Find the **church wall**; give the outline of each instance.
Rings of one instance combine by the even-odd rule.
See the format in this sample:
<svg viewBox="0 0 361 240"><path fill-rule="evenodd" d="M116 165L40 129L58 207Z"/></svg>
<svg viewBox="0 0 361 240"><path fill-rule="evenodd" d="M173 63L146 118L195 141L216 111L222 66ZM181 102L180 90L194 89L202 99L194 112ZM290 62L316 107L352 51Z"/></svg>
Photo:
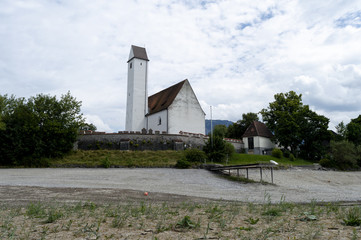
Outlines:
<svg viewBox="0 0 361 240"><path fill-rule="evenodd" d="M148 129L152 129L154 131L161 131L159 132L167 131L168 112L167 110L163 110L163 111L158 112L148 116L147 123L148 121Z"/></svg>
<svg viewBox="0 0 361 240"><path fill-rule="evenodd" d="M169 107L168 110L168 132L172 134L178 134L180 131L187 132L205 134L205 115L188 81L187 81L179 92L177 96Z"/></svg>

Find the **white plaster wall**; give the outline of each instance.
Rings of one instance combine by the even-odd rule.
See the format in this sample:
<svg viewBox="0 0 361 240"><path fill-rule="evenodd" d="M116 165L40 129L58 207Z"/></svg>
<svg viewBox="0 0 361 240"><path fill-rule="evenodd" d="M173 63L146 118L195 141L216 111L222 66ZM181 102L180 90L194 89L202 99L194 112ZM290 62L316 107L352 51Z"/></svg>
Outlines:
<svg viewBox="0 0 361 240"><path fill-rule="evenodd" d="M258 142L259 146L256 147L258 147L270 149L270 148L274 148L276 147L274 143L268 138L262 137L256 137L258 138Z"/></svg>
<svg viewBox="0 0 361 240"><path fill-rule="evenodd" d="M177 134L181 131L185 132L205 134L205 114L202 109L188 81L186 81L183 86L179 93L172 103L168 109L168 134Z"/></svg>
<svg viewBox="0 0 361 240"><path fill-rule="evenodd" d="M163 110L163 111L158 112L148 116L148 130L151 129L153 130L153 134L154 132L155 131L161 131L159 132L167 131L167 110ZM159 125L159 118L161 118L161 125Z"/></svg>
<svg viewBox="0 0 361 240"><path fill-rule="evenodd" d="M128 64L128 74L127 97L126 124L126 131L140 131L141 129L146 127L146 121L145 116L148 110L147 81L147 66L148 62L144 60L133 58ZM132 64L132 68L130 68L130 64Z"/></svg>
<svg viewBox="0 0 361 240"><path fill-rule="evenodd" d="M259 136L255 136L254 138L253 136L254 142L254 148L266 148L266 149L270 148L274 148L276 147L274 143L268 138ZM249 148L248 143L248 137L244 137L243 140L244 146L247 150Z"/></svg>
<svg viewBox="0 0 361 240"><path fill-rule="evenodd" d="M248 149L248 137L243 137L243 139L242 139L244 144L244 148L247 149Z"/></svg>

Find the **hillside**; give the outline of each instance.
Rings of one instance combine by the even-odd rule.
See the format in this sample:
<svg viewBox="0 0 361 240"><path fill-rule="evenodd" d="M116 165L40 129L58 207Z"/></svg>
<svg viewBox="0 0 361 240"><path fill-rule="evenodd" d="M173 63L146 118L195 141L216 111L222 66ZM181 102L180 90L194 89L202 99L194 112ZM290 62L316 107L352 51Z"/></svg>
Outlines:
<svg viewBox="0 0 361 240"><path fill-rule="evenodd" d="M217 125L225 125L227 127L232 124L233 124L233 122L228 120L212 120L212 124L213 128ZM207 119L205 121L206 134L210 133L211 131L211 120Z"/></svg>

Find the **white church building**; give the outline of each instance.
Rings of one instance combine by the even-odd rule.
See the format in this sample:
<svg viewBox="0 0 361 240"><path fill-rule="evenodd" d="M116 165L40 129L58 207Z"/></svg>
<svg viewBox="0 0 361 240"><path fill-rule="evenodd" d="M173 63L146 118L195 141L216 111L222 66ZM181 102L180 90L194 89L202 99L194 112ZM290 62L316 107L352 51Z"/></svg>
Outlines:
<svg viewBox="0 0 361 240"><path fill-rule="evenodd" d="M179 132L185 132L199 134L205 134L205 113L202 109L200 104L188 80L184 80L148 97L148 64L149 60L145 48L132 45L129 56L128 65L127 95L126 122L125 131L140 131L143 129L164 132L168 134L179 134Z"/></svg>

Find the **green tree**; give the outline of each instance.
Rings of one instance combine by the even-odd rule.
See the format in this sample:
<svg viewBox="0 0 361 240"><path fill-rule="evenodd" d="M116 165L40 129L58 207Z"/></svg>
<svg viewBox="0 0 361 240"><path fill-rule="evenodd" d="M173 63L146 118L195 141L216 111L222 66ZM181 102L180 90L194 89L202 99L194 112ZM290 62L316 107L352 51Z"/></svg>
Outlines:
<svg viewBox="0 0 361 240"><path fill-rule="evenodd" d="M4 121L3 120L3 111L5 107L5 97L4 97L0 95L0 131L3 130L5 130L6 126Z"/></svg>
<svg viewBox="0 0 361 240"><path fill-rule="evenodd" d="M331 155L332 165L337 168L343 170L348 170L353 169L357 167L357 148L355 148L355 146L352 142L344 141L331 141L330 145L331 149Z"/></svg>
<svg viewBox="0 0 361 240"><path fill-rule="evenodd" d="M216 125L214 128L213 132L213 136L217 136L223 138L226 136L227 128L225 125Z"/></svg>
<svg viewBox="0 0 361 240"><path fill-rule="evenodd" d="M83 123L81 127L80 125L80 130L85 130L88 131L86 130L95 131L97 130L97 128L94 124L90 123L84 123L84 125Z"/></svg>
<svg viewBox="0 0 361 240"><path fill-rule="evenodd" d="M346 136L347 140L352 142L357 146L361 145L361 115L360 115L356 118L351 120L349 124L347 124L346 129Z"/></svg>
<svg viewBox="0 0 361 240"><path fill-rule="evenodd" d="M340 137L337 139L341 140L345 140L346 138L346 134L347 130L346 126L342 120L335 128L336 128L337 133Z"/></svg>
<svg viewBox="0 0 361 240"><path fill-rule="evenodd" d="M302 94L298 95L293 91L286 93L279 93L274 96L275 101L270 103L268 108L261 111L263 119L267 126L274 134L274 141L278 143L285 148L289 149L294 155L298 156L299 150L308 159L314 160L319 160L321 156L326 150L325 141L329 140L329 135L327 131L329 119L310 110L308 105L303 105L302 100Z"/></svg>
<svg viewBox="0 0 361 240"><path fill-rule="evenodd" d="M227 155L226 148L226 142L221 137L217 136L213 136L213 139L211 136L208 140L206 144L203 148L203 150L206 154L209 160L212 161L217 162L221 162L225 159Z"/></svg>
<svg viewBox="0 0 361 240"><path fill-rule="evenodd" d="M4 103L1 111L3 120L7 129L0 131L0 164L5 165L13 164L22 165L36 165L35 162L44 158L60 157L71 150L77 137L79 127L82 125L84 120L80 111L81 102L79 102L68 92L58 100L54 97L47 95L40 94L35 97L30 97L27 101L23 98L16 99L14 96L8 97L6 95L2 97Z"/></svg>
<svg viewBox="0 0 361 240"><path fill-rule="evenodd" d="M229 125L227 130L226 137L231 138L237 139L241 139L243 137L242 136L250 124L254 121L259 121L259 119L256 113L255 113L250 112L246 114L242 114L242 119L237 121L238 122L231 124L233 125Z"/></svg>

